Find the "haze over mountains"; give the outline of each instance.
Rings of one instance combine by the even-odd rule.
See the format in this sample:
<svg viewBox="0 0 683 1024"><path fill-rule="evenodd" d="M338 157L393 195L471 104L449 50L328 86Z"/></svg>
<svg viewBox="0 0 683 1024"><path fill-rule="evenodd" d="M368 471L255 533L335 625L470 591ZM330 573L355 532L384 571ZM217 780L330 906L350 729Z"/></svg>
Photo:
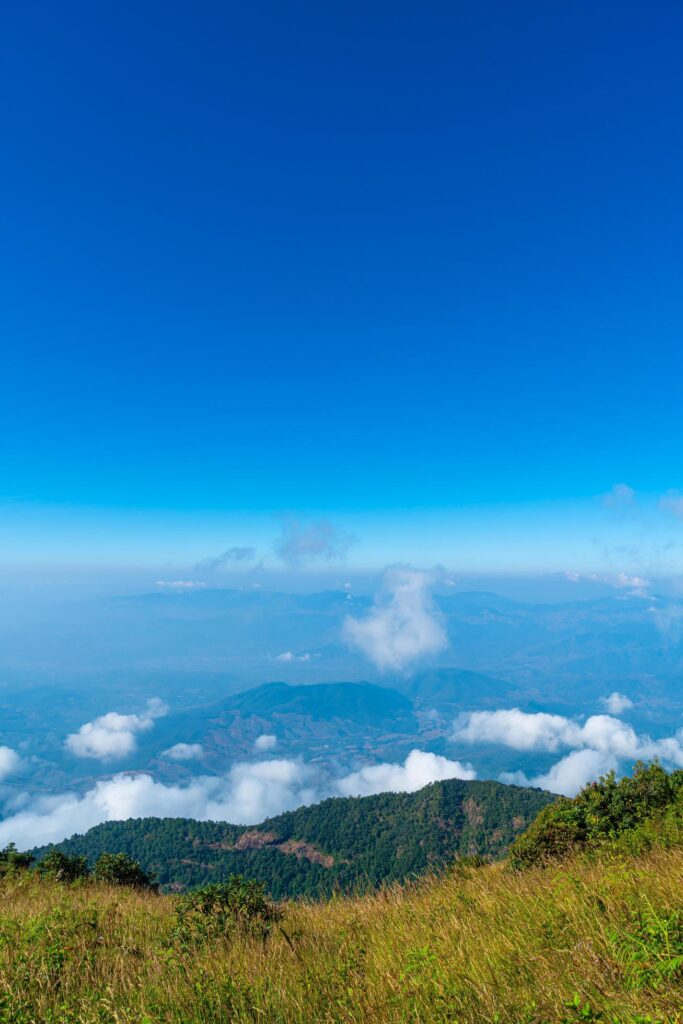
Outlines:
<svg viewBox="0 0 683 1024"><path fill-rule="evenodd" d="M609 768L624 769L639 756L659 756L672 766L683 762L681 679L683 675L683 604L672 597L638 592L637 581L594 599L528 602L488 592L436 590L428 575L400 569L378 598L346 589L309 593L193 588L56 603L6 633L0 678L2 839L36 845L110 819L163 813L246 824L331 796L414 790L442 778L497 778L568 793Z"/></svg>

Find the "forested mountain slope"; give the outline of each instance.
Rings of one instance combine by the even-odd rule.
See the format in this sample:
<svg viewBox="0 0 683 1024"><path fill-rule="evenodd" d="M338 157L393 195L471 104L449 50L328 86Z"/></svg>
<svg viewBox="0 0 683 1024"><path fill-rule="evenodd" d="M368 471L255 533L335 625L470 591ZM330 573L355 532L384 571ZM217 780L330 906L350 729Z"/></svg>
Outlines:
<svg viewBox="0 0 683 1024"><path fill-rule="evenodd" d="M56 846L68 854L83 854L92 862L103 852L124 852L138 860L145 870L154 873L164 888L178 890L220 880L234 871L264 881L273 897L326 895L338 889L346 890L402 880L438 867L461 855L477 854L495 860L504 854L512 840L531 824L541 809L554 799L550 793L487 781L450 780L429 785L416 793L391 793L359 798L335 798L277 816L251 828L179 818L149 818L105 823ZM39 857L52 847L37 851Z"/></svg>

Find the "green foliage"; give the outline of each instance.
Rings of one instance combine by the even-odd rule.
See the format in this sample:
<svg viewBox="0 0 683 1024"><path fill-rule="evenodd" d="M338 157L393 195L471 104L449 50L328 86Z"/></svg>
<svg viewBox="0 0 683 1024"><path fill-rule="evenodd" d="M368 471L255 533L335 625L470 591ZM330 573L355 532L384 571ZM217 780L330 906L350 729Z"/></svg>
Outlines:
<svg viewBox="0 0 683 1024"><path fill-rule="evenodd" d="M614 771L587 786L573 799L562 798L542 811L529 829L515 841L510 850L509 863L513 869L522 869L567 857L578 851L600 848L607 844L631 853L643 852L655 845L675 845L683 839L683 770L668 773L657 760L649 764L638 762L634 767L632 776L617 781Z"/></svg>
<svg viewBox="0 0 683 1024"><path fill-rule="evenodd" d="M138 862L124 853L110 853L106 852L101 854L95 864L93 871L93 878L97 881L115 885L130 886L134 888L151 890L156 888L154 881L143 869Z"/></svg>
<svg viewBox="0 0 683 1024"><path fill-rule="evenodd" d="M468 865L407 886L323 902L293 901L272 908L262 887L241 877L179 898L128 887L65 885L29 870L0 879L0 1024L315 1024L683 1024L681 995L683 951L683 848L657 849L642 857L615 856L600 846L596 854L530 871L509 873L502 864Z"/></svg>
<svg viewBox="0 0 683 1024"><path fill-rule="evenodd" d="M226 882L210 884L178 898L176 904L178 923L178 934L183 937L217 933L227 933L236 929L265 937L280 915L277 907L265 896L265 884L233 874Z"/></svg>
<svg viewBox="0 0 683 1024"><path fill-rule="evenodd" d="M88 876L89 872L86 857L79 855L68 855L57 849L52 849L36 866L36 870L39 875L52 878L58 881L70 883Z"/></svg>
<svg viewBox="0 0 683 1024"><path fill-rule="evenodd" d="M528 827L541 809L556 798L547 793L488 781L449 780L428 786L416 793L388 793L364 798L336 798L280 815L251 830L218 822L200 822L181 818L141 819L105 823L60 844L57 848L68 854L85 856L91 865L103 851L118 851L133 858L167 890L190 889L226 879L233 873L264 880L267 892L275 899L290 897L327 897L336 892L354 892L405 880L445 867L457 858L479 857L487 861L502 858L515 836Z"/></svg>
<svg viewBox="0 0 683 1024"><path fill-rule="evenodd" d="M0 850L0 877L17 873L29 869L35 858L32 853L18 851L14 843L10 843L2 850Z"/></svg>
<svg viewBox="0 0 683 1024"><path fill-rule="evenodd" d="M622 928L611 932L609 938L617 957L624 966L624 972L629 986L638 989L656 989L671 980L683 979L683 912L676 910L672 912L665 910L657 910L648 903L630 909L628 919Z"/></svg>

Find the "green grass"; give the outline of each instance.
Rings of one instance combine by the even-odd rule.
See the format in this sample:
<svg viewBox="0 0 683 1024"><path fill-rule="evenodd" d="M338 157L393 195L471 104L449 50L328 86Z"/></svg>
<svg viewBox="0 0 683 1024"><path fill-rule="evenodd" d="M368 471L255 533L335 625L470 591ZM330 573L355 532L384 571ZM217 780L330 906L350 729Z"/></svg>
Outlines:
<svg viewBox="0 0 683 1024"><path fill-rule="evenodd" d="M447 875L361 897L306 904L285 903L280 916L267 932L237 927L222 935L213 928L189 930L179 923L176 899L89 881L68 885L23 873L0 881L0 1023L5 1024L235 1024L241 1022L391 1024L430 1022L461 1024L559 1024L577 1021L630 1024L683 1022L683 849L654 849L642 856L580 857L554 865L515 873L503 864L455 869Z"/></svg>

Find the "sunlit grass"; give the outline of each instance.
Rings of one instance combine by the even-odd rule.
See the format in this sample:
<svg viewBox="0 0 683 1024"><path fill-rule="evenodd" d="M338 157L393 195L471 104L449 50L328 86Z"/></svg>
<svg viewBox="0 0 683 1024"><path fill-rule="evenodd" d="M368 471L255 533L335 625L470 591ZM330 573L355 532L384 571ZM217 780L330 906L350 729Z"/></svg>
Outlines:
<svg viewBox="0 0 683 1024"><path fill-rule="evenodd" d="M267 938L248 934L188 936L178 929L173 898L86 883L68 886L24 876L0 884L0 1020L5 1024L135 1024L264 1021L286 1024L321 1022L433 1022L541 1024L579 1020L632 1022L683 1020L683 853L680 849L600 863L580 860L568 865L514 874L501 865L463 871L365 897L314 904L284 904L282 918Z"/></svg>

